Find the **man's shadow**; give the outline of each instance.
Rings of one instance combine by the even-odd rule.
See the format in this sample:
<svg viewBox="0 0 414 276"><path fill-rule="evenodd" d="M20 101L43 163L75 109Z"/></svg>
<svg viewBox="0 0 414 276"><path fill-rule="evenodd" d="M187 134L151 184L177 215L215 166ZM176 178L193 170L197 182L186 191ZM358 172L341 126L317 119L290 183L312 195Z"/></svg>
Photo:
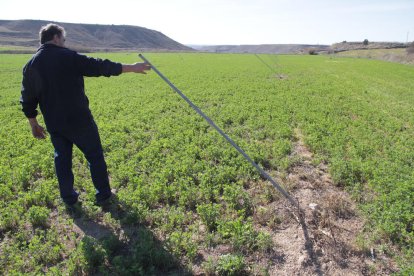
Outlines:
<svg viewBox="0 0 414 276"><path fill-rule="evenodd" d="M133 209L115 195L111 200L111 204L102 207L102 212L110 214L112 218L118 221L120 226L104 226L88 216L83 209L79 209L77 213L72 215L75 224L85 235L82 239L78 249L86 261L86 267L88 274L123 275L191 275L191 272L182 265L177 258L167 251L160 240L156 238L152 232L142 223L142 218L136 213L132 211ZM86 272L80 268L79 274Z"/></svg>
<svg viewBox="0 0 414 276"><path fill-rule="evenodd" d="M307 223L305 219L305 212L298 206L298 211L297 209L298 215L299 223L301 226L303 233L305 241L305 248L308 256L310 260L310 266L311 264L314 268L314 272L319 276L324 274L323 273L321 269L321 265L318 259L318 255L316 253L314 249L314 244L311 238L310 239Z"/></svg>

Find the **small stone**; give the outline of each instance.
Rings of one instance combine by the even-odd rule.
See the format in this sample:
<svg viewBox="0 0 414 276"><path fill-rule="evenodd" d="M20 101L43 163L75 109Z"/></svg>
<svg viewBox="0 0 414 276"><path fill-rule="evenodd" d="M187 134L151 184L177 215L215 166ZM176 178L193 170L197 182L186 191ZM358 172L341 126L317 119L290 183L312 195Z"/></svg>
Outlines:
<svg viewBox="0 0 414 276"><path fill-rule="evenodd" d="M297 263L298 261L299 266L300 265L304 264L306 257L307 256L303 255L299 257Z"/></svg>
<svg viewBox="0 0 414 276"><path fill-rule="evenodd" d="M315 210L319 209L319 205L315 203L310 203L309 205L310 209Z"/></svg>

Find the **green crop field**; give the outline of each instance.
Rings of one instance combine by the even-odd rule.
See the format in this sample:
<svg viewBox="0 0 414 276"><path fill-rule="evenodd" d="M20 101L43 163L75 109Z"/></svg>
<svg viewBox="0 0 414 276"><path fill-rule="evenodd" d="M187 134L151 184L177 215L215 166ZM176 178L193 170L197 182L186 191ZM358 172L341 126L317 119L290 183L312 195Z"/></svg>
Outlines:
<svg viewBox="0 0 414 276"><path fill-rule="evenodd" d="M22 68L31 55L2 55L0 61L0 274L41 273L60 274L157 275L191 273L196 263L205 274L236 275L247 273L266 276L266 268L257 268L257 260L272 254L275 244L269 232L257 226L254 219L259 201L279 201L283 197L263 186L262 193L252 194L247 192L248 187L264 181L250 164L198 115L153 72L146 75L127 74L109 78L86 78L86 89L91 109L99 128L113 188L117 188L118 204L108 212L94 205L94 191L86 161L79 150L74 151L73 165L76 189L81 192L82 209L81 220L70 216L60 199L53 164L53 148L49 139L42 141L32 138L28 123L21 110L19 102ZM266 171L283 175L296 162L291 157L296 130L300 130L306 145L315 156L315 162L326 163L335 184L350 193L366 219L365 231L369 238L369 246L397 248L398 254L389 254L397 262L401 273L413 273L414 237L414 66L370 60L321 56L285 56L259 55L266 65L254 55L181 53L151 53L144 55L213 120ZM94 54L115 61L129 63L138 61L137 54ZM210 248L226 248L227 253L217 259L199 257ZM269 267L278 260L267 259ZM282 185L289 190L294 189L282 181Z"/></svg>

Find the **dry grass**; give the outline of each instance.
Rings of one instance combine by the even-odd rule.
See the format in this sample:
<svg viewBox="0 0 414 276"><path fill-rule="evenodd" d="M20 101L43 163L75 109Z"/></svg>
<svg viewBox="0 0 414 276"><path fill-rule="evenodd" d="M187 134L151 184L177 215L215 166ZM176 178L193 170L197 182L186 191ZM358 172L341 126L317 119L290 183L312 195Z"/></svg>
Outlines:
<svg viewBox="0 0 414 276"><path fill-rule="evenodd" d="M254 219L257 228L264 229L271 234L273 241L282 252L279 261L269 268L270 275L364 275L386 275L396 271L395 265L385 253L375 249L378 254L374 263L369 253L373 243L360 246L361 238L364 234L365 221L358 213L356 206L348 193L334 185L326 164L317 164L313 155L305 145L300 130L296 128L295 133L296 138L291 156L292 161L287 173L287 177L277 179L284 186L290 186L289 192L293 198L298 198L302 214L298 215L297 210L289 205L284 198L269 200L256 200L259 206L255 208ZM259 199L257 189L254 193L252 188L249 193Z"/></svg>
<svg viewBox="0 0 414 276"><path fill-rule="evenodd" d="M406 49L402 48L397 49L378 49L360 50L356 50L346 51L335 54L335 56L346 57L363 58L383 60L391 62L394 62L406 64L414 64L414 54L408 54Z"/></svg>

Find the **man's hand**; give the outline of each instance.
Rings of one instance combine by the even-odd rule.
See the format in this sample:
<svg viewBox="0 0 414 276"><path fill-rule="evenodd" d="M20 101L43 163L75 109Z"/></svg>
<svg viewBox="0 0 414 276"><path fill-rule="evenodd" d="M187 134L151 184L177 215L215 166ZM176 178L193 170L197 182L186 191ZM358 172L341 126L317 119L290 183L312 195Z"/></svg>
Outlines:
<svg viewBox="0 0 414 276"><path fill-rule="evenodd" d="M151 69L151 67L149 64L145 63L138 63L140 62L133 64L123 64L122 67L122 73L131 72L146 74L146 70L147 71Z"/></svg>
<svg viewBox="0 0 414 276"><path fill-rule="evenodd" d="M46 137L46 132L44 128L38 124L36 118L29 118L29 121L31 128L33 136L38 139L45 139Z"/></svg>

